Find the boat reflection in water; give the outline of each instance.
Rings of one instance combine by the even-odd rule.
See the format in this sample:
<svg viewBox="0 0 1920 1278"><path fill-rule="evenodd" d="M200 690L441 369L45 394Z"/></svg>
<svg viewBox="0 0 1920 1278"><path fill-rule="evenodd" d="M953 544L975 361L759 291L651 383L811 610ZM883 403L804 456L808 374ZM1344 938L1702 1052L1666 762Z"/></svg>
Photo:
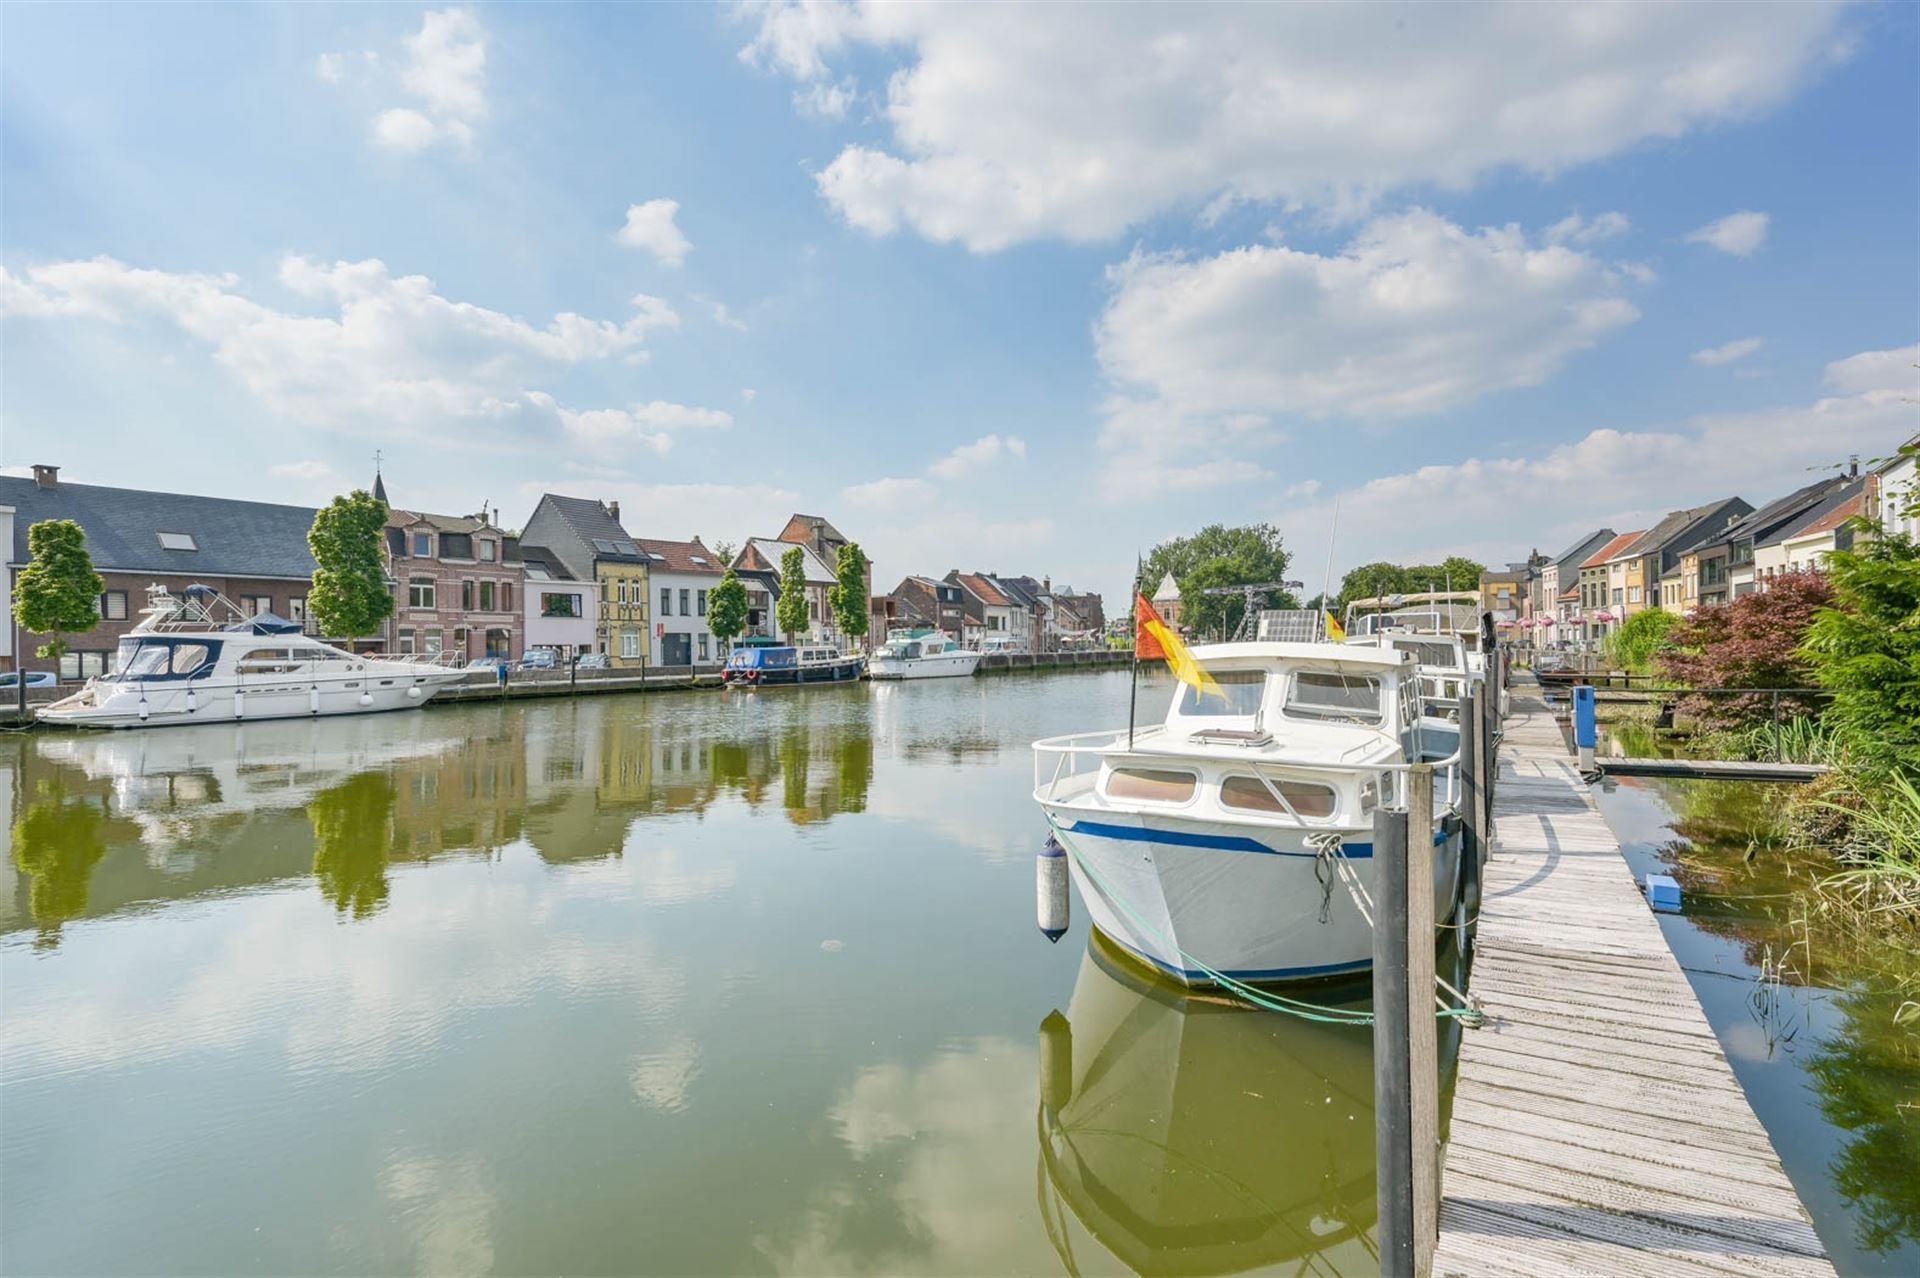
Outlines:
<svg viewBox="0 0 1920 1278"><path fill-rule="evenodd" d="M1095 934L1082 963L1067 1014L1052 1012L1040 1026L1040 1211L1055 1249L1069 1273L1106 1270L1100 1251L1139 1274L1234 1274L1291 1261L1288 1272L1376 1273L1373 1093L1370 1028L1315 1023L1250 1008L1223 996L1187 990L1148 973Z"/></svg>

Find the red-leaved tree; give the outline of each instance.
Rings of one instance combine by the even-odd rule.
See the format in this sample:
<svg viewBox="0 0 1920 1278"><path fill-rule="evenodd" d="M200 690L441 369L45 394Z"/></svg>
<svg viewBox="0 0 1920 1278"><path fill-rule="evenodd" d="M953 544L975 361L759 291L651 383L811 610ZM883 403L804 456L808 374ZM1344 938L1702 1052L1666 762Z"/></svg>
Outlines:
<svg viewBox="0 0 1920 1278"><path fill-rule="evenodd" d="M1655 658L1666 675L1693 688L1736 689L1815 688L1813 670L1798 652L1817 610L1834 602L1834 590L1824 574L1808 571L1774 577L1766 590L1739 597L1729 605L1703 608L1668 633L1672 647ZM1775 700L1770 692L1747 695L1702 695L1685 698L1680 709L1710 727L1735 728L1770 720ZM1783 717L1819 712L1820 697L1804 694L1781 694L1778 704Z"/></svg>

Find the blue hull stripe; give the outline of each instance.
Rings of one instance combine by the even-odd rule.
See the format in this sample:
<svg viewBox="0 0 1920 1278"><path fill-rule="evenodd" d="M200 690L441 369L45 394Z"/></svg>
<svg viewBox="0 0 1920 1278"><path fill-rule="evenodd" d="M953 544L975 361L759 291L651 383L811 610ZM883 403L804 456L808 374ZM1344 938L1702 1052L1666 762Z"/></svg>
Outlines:
<svg viewBox="0 0 1920 1278"><path fill-rule="evenodd" d="M1371 959L1346 963L1259 970L1224 970L1222 974L1236 980L1251 982L1302 979L1366 971L1371 968ZM1100 934L1140 960L1166 973L1193 983L1212 985L1216 983L1206 972L1185 969L1165 963L1102 930Z"/></svg>
<svg viewBox="0 0 1920 1278"><path fill-rule="evenodd" d="M1158 843L1164 845L1314 859L1314 852L1280 850L1244 836L1232 836L1172 830L1152 830L1099 822L1079 821L1067 828L1071 831L1118 841ZM1370 859L1374 853L1372 843L1342 842L1342 852L1350 859ZM1433 842L1436 847L1444 846L1449 836L1442 830L1436 831Z"/></svg>

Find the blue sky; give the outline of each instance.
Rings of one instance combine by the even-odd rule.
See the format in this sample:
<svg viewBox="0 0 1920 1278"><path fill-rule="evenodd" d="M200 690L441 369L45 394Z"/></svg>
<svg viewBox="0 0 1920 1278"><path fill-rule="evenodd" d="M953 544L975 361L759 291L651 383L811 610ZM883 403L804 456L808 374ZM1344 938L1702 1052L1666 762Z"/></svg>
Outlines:
<svg viewBox="0 0 1920 1278"><path fill-rule="evenodd" d="M0 11L0 261L5 268L0 465L58 462L69 479L311 503L368 480L377 448L396 504L457 513L490 501L517 524L543 489L619 499L637 535L731 539L772 533L794 508L828 515L876 559L878 581L954 567L1026 573L1118 593L1138 549L1211 520L1274 520L1317 587L1338 500L1334 565L1462 552L1498 561L1737 492L1757 504L1850 452L1883 453L1914 429L1920 309L1920 34L1912 6L1028 8L928 5L7 7Z"/></svg>

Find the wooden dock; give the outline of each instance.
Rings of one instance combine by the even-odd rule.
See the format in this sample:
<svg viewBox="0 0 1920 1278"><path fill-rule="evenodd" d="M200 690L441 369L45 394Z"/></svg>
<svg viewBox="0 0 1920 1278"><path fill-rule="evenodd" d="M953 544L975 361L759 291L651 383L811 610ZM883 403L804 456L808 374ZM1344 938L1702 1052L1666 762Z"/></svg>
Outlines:
<svg viewBox="0 0 1920 1278"><path fill-rule="evenodd" d="M1832 770L1826 764L1760 761L1674 759L1646 757L1600 757L1595 760L1596 767L1605 775L1666 777L1711 780L1804 781L1815 779Z"/></svg>
<svg viewBox="0 0 1920 1278"><path fill-rule="evenodd" d="M1442 1178L1436 1275L1833 1275L1834 1269L1769 1141L1562 740L1561 731L1537 693L1515 689L1499 757L1492 854L1486 865L1471 988L1485 1006L1487 1024L1465 1033Z"/></svg>

